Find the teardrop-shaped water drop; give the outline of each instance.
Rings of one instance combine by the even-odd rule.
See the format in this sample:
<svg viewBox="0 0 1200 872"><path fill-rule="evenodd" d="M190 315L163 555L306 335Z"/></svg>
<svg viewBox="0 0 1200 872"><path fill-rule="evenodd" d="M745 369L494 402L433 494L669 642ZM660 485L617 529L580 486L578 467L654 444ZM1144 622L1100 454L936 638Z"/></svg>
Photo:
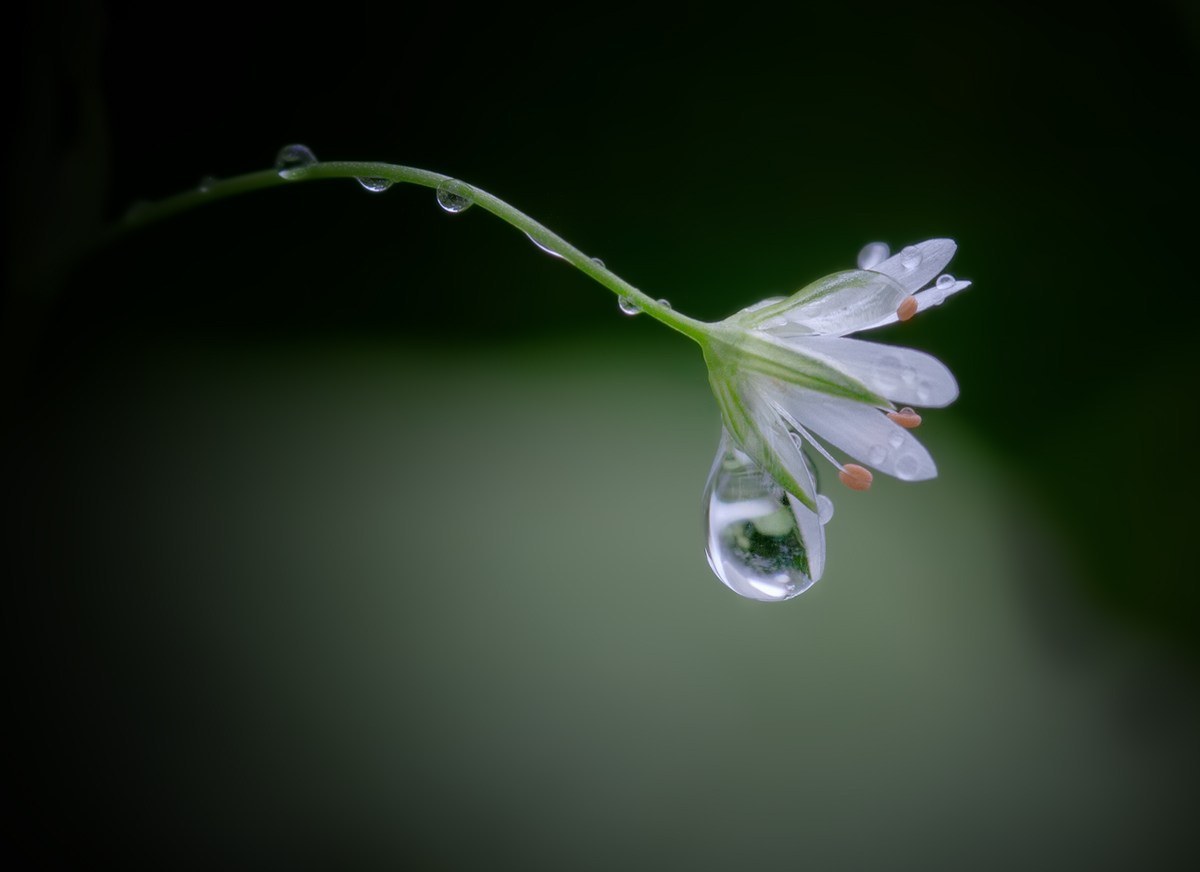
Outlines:
<svg viewBox="0 0 1200 872"><path fill-rule="evenodd" d="M637 315L642 311L635 301L629 298L622 296L618 298L618 305L621 311L627 315Z"/></svg>
<svg viewBox="0 0 1200 872"><path fill-rule="evenodd" d="M832 518L834 514L834 504L830 498L822 494L818 494L816 498L818 509L818 518L819 522L822 526L828 523Z"/></svg>
<svg viewBox="0 0 1200 872"><path fill-rule="evenodd" d="M591 260L602 268L606 268L605 263L600 258L596 257L592 257Z"/></svg>
<svg viewBox="0 0 1200 872"><path fill-rule="evenodd" d="M935 285L937 289L945 291L951 287L956 283L956 279L951 274L943 274L937 278Z"/></svg>
<svg viewBox="0 0 1200 872"><path fill-rule="evenodd" d="M807 590L820 575L824 565L824 532L817 515L781 490L757 464L735 446L725 430L706 488L704 499L705 548L710 566L724 584L740 596L767 602L778 602L792 598Z"/></svg>
<svg viewBox="0 0 1200 872"><path fill-rule="evenodd" d="M527 236L533 244L546 253L557 258L562 258L562 255L541 243L530 234L526 233Z"/></svg>
<svg viewBox="0 0 1200 872"><path fill-rule="evenodd" d="M916 269L922 261L922 256L919 250L914 246L908 246L900 252L901 264L906 271L911 271Z"/></svg>
<svg viewBox="0 0 1200 872"><path fill-rule="evenodd" d="M861 249L857 257L857 264L860 269L871 270L890 256L890 248L886 243L874 242L868 244Z"/></svg>
<svg viewBox="0 0 1200 872"><path fill-rule="evenodd" d="M374 193L384 192L394 184L392 180L380 177L356 177L356 179L363 188L368 191Z"/></svg>
<svg viewBox="0 0 1200 872"><path fill-rule="evenodd" d="M475 202L475 193L469 185L456 179L448 179L439 184L436 194L439 205L448 213L455 214L463 212Z"/></svg>
<svg viewBox="0 0 1200 872"><path fill-rule="evenodd" d="M283 147L278 153L275 160L275 167L281 178L292 180L303 177L307 168L317 162L315 154L307 147L301 144L293 144Z"/></svg>
<svg viewBox="0 0 1200 872"><path fill-rule="evenodd" d="M209 175L202 178L197 189L202 193L208 193L218 181L214 176Z"/></svg>

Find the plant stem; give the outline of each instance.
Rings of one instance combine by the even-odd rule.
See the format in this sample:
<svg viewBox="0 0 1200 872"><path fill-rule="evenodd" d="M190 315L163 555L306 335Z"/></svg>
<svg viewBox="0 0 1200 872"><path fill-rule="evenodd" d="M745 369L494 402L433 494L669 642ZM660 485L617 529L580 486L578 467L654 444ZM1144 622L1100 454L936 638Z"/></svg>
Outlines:
<svg viewBox="0 0 1200 872"><path fill-rule="evenodd" d="M126 217L102 236L98 244L104 245L131 231L200 205L251 191L299 182L320 179L369 177L436 188L453 177L415 168L376 162L333 161L316 163L283 171L265 170L207 184L203 190L198 188L152 203L134 207ZM681 314L637 289L531 218L497 197L472 186L474 203L522 231L544 249L559 256L621 297L632 302L648 315L703 344L709 333L709 325Z"/></svg>

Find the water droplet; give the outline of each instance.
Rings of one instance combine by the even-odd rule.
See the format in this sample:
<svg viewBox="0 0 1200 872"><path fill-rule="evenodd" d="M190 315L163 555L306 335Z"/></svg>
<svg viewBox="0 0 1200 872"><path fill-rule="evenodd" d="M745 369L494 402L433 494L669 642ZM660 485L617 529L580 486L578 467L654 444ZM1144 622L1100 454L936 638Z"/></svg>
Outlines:
<svg viewBox="0 0 1200 872"><path fill-rule="evenodd" d="M393 180L380 177L356 177L360 185L366 190L370 192L377 193L385 191L393 185Z"/></svg>
<svg viewBox="0 0 1200 872"><path fill-rule="evenodd" d="M868 451L867 460L870 465L878 467L883 464L889 454L887 448L882 445L877 444L870 447Z"/></svg>
<svg viewBox="0 0 1200 872"><path fill-rule="evenodd" d="M457 179L448 179L439 184L436 191L437 200L440 206L448 213L455 214L463 212L475 202L475 193L471 186Z"/></svg>
<svg viewBox="0 0 1200 872"><path fill-rule="evenodd" d="M625 297L618 297L618 303L619 307L622 312L627 315L635 315L640 314L641 310L637 303L630 299Z"/></svg>
<svg viewBox="0 0 1200 872"><path fill-rule="evenodd" d="M822 494L818 494L816 498L818 509L818 519L821 525L825 525L832 519L834 512L834 505L831 499Z"/></svg>
<svg viewBox="0 0 1200 872"><path fill-rule="evenodd" d="M904 442L904 436L899 432L894 432L889 437L889 444L892 448L897 449L901 447Z"/></svg>
<svg viewBox="0 0 1200 872"><path fill-rule="evenodd" d="M606 268L604 262L600 258L596 257L592 257L591 260L602 268Z"/></svg>
<svg viewBox="0 0 1200 872"><path fill-rule="evenodd" d="M710 566L723 583L737 594L757 601L778 602L792 598L807 590L822 572L824 559L824 537L817 516L785 493L746 455L732 445L727 432L723 436L705 492L705 547Z"/></svg>
<svg viewBox="0 0 1200 872"><path fill-rule="evenodd" d="M901 251L901 264L906 271L911 271L917 268L920 264L922 260L922 256L918 249L914 246L908 246Z"/></svg>
<svg viewBox="0 0 1200 872"><path fill-rule="evenodd" d="M906 454L899 459L895 465L896 477L905 480L911 480L917 475L921 465L920 460L915 456L910 454Z"/></svg>
<svg viewBox="0 0 1200 872"><path fill-rule="evenodd" d="M214 176L204 176L199 183L198 190L202 193L208 193L218 181Z"/></svg>
<svg viewBox="0 0 1200 872"><path fill-rule="evenodd" d="M953 286L956 282L955 278L949 274L943 274L937 278L935 285L937 289L946 290Z"/></svg>
<svg viewBox="0 0 1200 872"><path fill-rule="evenodd" d="M905 384L912 385L916 380L917 376L917 372L915 368L911 366L903 366L900 371L901 378Z"/></svg>
<svg viewBox="0 0 1200 872"><path fill-rule="evenodd" d="M928 402L932 394L933 387L930 381L926 380L921 380L917 386L917 395L919 402L924 403Z"/></svg>
<svg viewBox="0 0 1200 872"><path fill-rule="evenodd" d="M887 259L890 255L890 248L886 243L878 242L874 242L868 244L861 249L857 257L857 264L860 269L866 270L870 270Z"/></svg>
<svg viewBox="0 0 1200 872"><path fill-rule="evenodd" d="M530 234L526 233L527 236L533 244L546 253L557 258L562 258L562 255L541 243Z"/></svg>
<svg viewBox="0 0 1200 872"><path fill-rule="evenodd" d="M275 167L280 177L290 180L302 178L306 169L317 161L315 154L308 148L301 144L293 144L283 147L278 153L275 160Z"/></svg>
<svg viewBox="0 0 1200 872"><path fill-rule="evenodd" d="M659 299L657 302L665 307L669 309L672 308L670 302L665 298L663 299Z"/></svg>

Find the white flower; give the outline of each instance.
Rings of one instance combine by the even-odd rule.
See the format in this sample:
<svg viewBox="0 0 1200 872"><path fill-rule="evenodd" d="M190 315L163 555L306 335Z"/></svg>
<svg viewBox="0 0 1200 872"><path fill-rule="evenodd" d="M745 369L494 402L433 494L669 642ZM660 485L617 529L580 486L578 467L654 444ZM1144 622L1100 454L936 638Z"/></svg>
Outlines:
<svg viewBox="0 0 1200 872"><path fill-rule="evenodd" d="M896 405L942 407L958 397L957 383L948 369L931 356L918 351L847 338L848 334L904 320L971 285L940 274L957 249L953 240L937 239L910 246L890 258L883 244L868 245L858 256L861 269L836 273L812 283L789 298L762 301L711 327L704 346L710 381L721 408L725 429L706 491L706 544L710 565L725 584L743 596L777 602L799 594L822 576L825 550L823 524L832 514L831 504L816 492L813 471L801 447L806 441L838 468L841 481L856 489L869 488L871 473L856 464L841 465L814 436L821 438L863 464L906 481L928 480L938 474L932 458L910 431L921 419L912 409L897 410Z"/></svg>

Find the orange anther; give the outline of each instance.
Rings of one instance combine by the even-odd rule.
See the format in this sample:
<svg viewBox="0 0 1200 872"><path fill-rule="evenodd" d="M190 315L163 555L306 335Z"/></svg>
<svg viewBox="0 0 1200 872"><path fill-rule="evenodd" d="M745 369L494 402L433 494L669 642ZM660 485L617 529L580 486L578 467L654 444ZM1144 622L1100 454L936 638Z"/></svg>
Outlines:
<svg viewBox="0 0 1200 872"><path fill-rule="evenodd" d="M872 473L863 467L855 464L846 464L838 475L843 484L855 490L865 491L870 489L873 478Z"/></svg>
<svg viewBox="0 0 1200 872"><path fill-rule="evenodd" d="M888 418L902 427L907 428L915 428L920 424L922 420L921 416L910 407L905 407L898 411L890 411L886 413Z"/></svg>
<svg viewBox="0 0 1200 872"><path fill-rule="evenodd" d="M918 307L918 303L914 296L908 296L899 306L897 310L897 317L902 321L906 321L912 318L916 314Z"/></svg>

